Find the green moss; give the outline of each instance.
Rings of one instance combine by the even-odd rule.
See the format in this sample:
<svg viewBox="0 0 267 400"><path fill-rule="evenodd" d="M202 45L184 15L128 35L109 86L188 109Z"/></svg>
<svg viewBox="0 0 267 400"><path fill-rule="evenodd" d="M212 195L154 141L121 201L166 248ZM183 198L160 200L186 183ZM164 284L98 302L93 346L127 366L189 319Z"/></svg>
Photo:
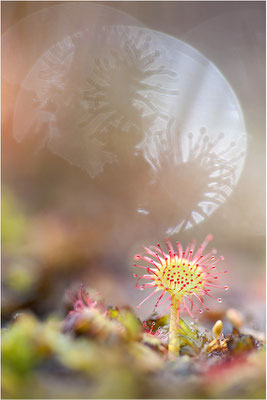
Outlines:
<svg viewBox="0 0 267 400"><path fill-rule="evenodd" d="M188 324L181 319L178 333L181 341L181 355L172 360L168 358L166 338L164 328L169 318L164 318L152 326L153 319L146 321L145 329L130 308L106 308L102 305L94 308L86 307L74 314L70 314L72 319L68 320L72 327L67 333L63 333L64 325L59 317L53 317L40 321L31 314L21 314L2 331L2 390L3 398L139 398L201 398L247 398L254 393L261 395L264 391L265 374L263 374L265 363L264 351L258 351L262 348L255 339L233 330L232 334L224 338L218 339L210 332L201 332L196 324ZM211 351L207 350L209 343L214 343ZM78 322L83 329L77 329Z"/></svg>
<svg viewBox="0 0 267 400"><path fill-rule="evenodd" d="M5 189L2 194L2 201L1 208L2 214L1 225L2 243L9 246L13 247L23 242L24 237L26 229L26 220L25 216L21 210L20 204L13 194L9 190Z"/></svg>

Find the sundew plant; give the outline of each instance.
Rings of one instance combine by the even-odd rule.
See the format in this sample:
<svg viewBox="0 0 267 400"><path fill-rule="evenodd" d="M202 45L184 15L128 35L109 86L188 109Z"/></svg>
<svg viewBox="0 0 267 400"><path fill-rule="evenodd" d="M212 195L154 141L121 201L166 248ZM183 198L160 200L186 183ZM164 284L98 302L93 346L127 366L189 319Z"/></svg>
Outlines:
<svg viewBox="0 0 267 400"><path fill-rule="evenodd" d="M190 316L194 318L193 311L203 312L203 308L207 311L209 310L204 303L203 296L207 296L215 298L210 292L212 288L222 288L228 291L228 286L219 286L217 282L219 275L226 273L228 271L215 272L216 264L224 259L222 256L217 259L214 255L217 251L214 249L204 255L205 248L212 239L212 235L207 235L204 241L199 248L195 251L196 241L192 242L184 251L181 243L176 242L176 252L168 238L166 242L168 253L164 252L159 244L150 248L144 247L148 255L136 255L134 259L144 261L150 266L135 264L135 266L146 270L147 274L139 276L138 281L142 280L147 283L137 284L137 286L140 290L153 288L153 291L136 307L138 308L148 299L156 294L161 293L156 301L155 308L168 300L170 304L167 306L166 313L170 308L169 339L169 352L174 353L179 352L179 341L178 336L180 313L183 308ZM221 302L222 298L217 298L217 302ZM167 295L163 301L162 299L166 293ZM200 304L201 308L196 304Z"/></svg>

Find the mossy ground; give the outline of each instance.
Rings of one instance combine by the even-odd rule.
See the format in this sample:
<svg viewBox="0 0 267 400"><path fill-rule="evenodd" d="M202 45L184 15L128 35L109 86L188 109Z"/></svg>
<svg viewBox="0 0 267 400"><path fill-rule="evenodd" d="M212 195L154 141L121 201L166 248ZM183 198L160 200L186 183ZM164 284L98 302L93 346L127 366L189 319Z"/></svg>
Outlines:
<svg viewBox="0 0 267 400"><path fill-rule="evenodd" d="M31 313L24 312L16 316L2 331L2 398L183 398L265 398L265 347L262 341L252 335L244 334L233 326L232 332L224 337L222 334L216 338L212 331L201 329L194 323L188 324L181 318L179 334L181 346L180 355L174 358L168 355L167 347L168 315L157 320L151 319L142 324L130 308L105 307L103 303L92 308L86 307L69 315L63 321L54 315L42 321Z"/></svg>

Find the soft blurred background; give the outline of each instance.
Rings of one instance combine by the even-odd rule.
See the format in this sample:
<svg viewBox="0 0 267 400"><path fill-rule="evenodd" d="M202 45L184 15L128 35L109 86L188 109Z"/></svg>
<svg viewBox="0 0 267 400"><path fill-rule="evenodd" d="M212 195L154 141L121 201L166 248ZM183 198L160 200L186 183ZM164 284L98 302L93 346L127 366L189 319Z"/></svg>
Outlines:
<svg viewBox="0 0 267 400"><path fill-rule="evenodd" d="M21 98L25 78L36 61L55 42L68 34L68 21L74 21L69 27L70 34L78 30L82 7L84 7L83 25L90 22L90 11L97 3L81 3L69 14L62 15L59 8L53 13L53 8L66 6L65 2L2 2L3 88L2 130L2 318L5 325L17 312L29 310L42 319L54 313L62 318L66 315L66 291L81 283L100 292L108 305L130 305L134 310L145 294L135 289L133 255L142 250L142 246L164 242L169 227L192 200L195 193L191 186L201 178L199 171L193 168L183 181L183 170L174 165L170 167L172 183L177 179L180 185L173 195L172 184L164 186L164 180L170 177L168 170L162 172L158 184L146 198L146 205L153 201L154 219L145 211L137 213L139 201L149 189L149 182L158 179L158 170L151 176L148 172L148 166L140 156L136 156L133 150L139 136L129 135L118 135L116 126L108 126L109 131L102 134L101 140L117 152L117 161L113 163L107 160L103 170L98 166L97 153L83 146L76 148L75 159L62 156L61 142L57 143L57 152L45 145L48 125L36 128L36 120L18 142L19 129L27 125L28 114L18 113L16 101L27 102L27 96ZM232 186L229 194L213 213L187 229L183 229L170 235L172 242L179 240L185 245L193 239L200 243L209 232L215 236L212 244L225 259L221 268L229 270L221 282L230 286L229 292L217 291L216 295L223 297L223 303L209 302L215 315L221 315L226 308L233 307L243 314L248 328L261 331L265 330L265 70L265 2L239 2L97 2L98 10L94 9L94 36L107 23L144 27L169 35L190 45L209 60L215 69L219 70L238 100L244 120L246 136L246 152L239 177ZM62 133L68 130L77 110L70 108L61 117ZM148 300L136 314L142 319L147 318L152 310L153 301ZM94 161L96 174L84 167L91 157ZM142 115L137 113L135 128L146 130L146 125L137 120ZM204 325L212 323L215 317L201 316ZM70 131L68 145L75 147L75 138ZM193 103L198 95L193 86L190 98ZM54 103L46 108L51 113L58 100L55 96ZM39 92L40 99L52 93ZM29 102L35 98L29 90ZM198 88L206 84L200 80ZM71 86L65 90L73 92ZM138 130L137 135L146 134Z"/></svg>

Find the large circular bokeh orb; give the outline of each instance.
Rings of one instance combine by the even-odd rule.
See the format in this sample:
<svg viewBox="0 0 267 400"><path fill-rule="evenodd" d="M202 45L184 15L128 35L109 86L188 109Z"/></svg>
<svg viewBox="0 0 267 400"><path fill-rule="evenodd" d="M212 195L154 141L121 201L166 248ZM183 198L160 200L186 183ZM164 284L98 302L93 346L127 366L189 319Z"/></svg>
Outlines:
<svg viewBox="0 0 267 400"><path fill-rule="evenodd" d="M103 24L89 26L66 35L43 51L31 66L22 83L15 107L13 126L15 138L19 141L30 135L34 137L38 148L46 147L65 160L87 172L91 180L102 179L113 180L113 191L120 193L135 189L133 207L146 224L152 223L160 230L170 235L192 227L206 218L230 196L241 174L246 152L246 135L243 115L234 92L224 77L214 65L194 49L178 39L143 27L124 24Z"/></svg>

